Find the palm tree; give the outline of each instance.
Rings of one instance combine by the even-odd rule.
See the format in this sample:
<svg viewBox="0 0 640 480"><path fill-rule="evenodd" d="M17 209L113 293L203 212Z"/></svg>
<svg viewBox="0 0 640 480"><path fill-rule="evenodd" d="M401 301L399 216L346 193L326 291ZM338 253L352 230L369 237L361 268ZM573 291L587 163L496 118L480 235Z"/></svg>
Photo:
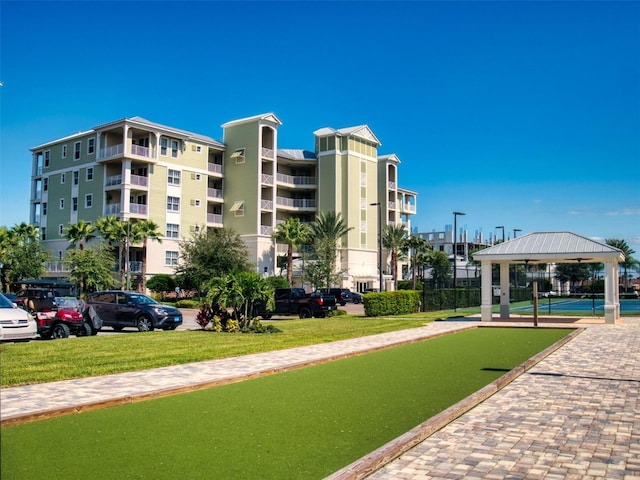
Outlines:
<svg viewBox="0 0 640 480"><path fill-rule="evenodd" d="M341 238L349 232L353 227L347 227L346 223L341 214L334 211L325 211L320 213L310 227L318 262L322 265L325 272L325 286L330 288L332 278L335 274L336 258L338 246Z"/></svg>
<svg viewBox="0 0 640 480"><path fill-rule="evenodd" d="M143 293L146 289L146 270L147 250L148 240L157 241L161 243L161 238L162 233L158 230L159 226L150 220L142 220L132 224L130 235L131 239L136 243L142 241L142 252L141 285Z"/></svg>
<svg viewBox="0 0 640 480"><path fill-rule="evenodd" d="M80 248L78 250L83 250L85 241L88 241L95 237L95 226L83 220L79 220L76 224L70 224L64 231L64 237L68 239L71 246Z"/></svg>
<svg viewBox="0 0 640 480"><path fill-rule="evenodd" d="M406 241L406 247L411 250L412 280L412 287L415 291L416 287L416 272L418 264L418 255L432 250L432 248L425 239L417 236L409 236Z"/></svg>
<svg viewBox="0 0 640 480"><path fill-rule="evenodd" d="M606 241L607 245L611 246L620 250L624 253L625 257L625 261L620 263L624 269L624 282L625 294L627 291L628 282L627 269L632 267L638 262L632 256L635 252L627 243L624 239L607 239Z"/></svg>
<svg viewBox="0 0 640 480"><path fill-rule="evenodd" d="M293 268L293 249L301 246L307 241L310 234L310 231L308 226L300 222L300 219L296 217L289 217L286 221L278 225L277 229L273 234L273 238L277 241L284 242L287 246L287 280L290 286L292 284Z"/></svg>
<svg viewBox="0 0 640 480"><path fill-rule="evenodd" d="M389 250L391 254L391 258L392 278L395 283L397 279L398 262L401 254L406 251L406 242L408 233L404 225L387 224L384 228L382 242L383 240L383 246Z"/></svg>
<svg viewBox="0 0 640 480"><path fill-rule="evenodd" d="M123 254L125 250L127 238L127 223L115 216L109 216L107 217L101 217L96 220L95 225L98 231L107 242L111 249L118 249L118 262L120 273L120 280L121 288L123 288L125 281L124 277L125 273Z"/></svg>

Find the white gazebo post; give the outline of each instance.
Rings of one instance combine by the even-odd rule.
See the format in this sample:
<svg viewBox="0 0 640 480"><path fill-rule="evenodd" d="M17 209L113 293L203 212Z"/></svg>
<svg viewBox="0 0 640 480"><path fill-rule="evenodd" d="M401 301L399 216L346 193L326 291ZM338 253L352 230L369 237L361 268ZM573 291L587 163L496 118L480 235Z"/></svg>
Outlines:
<svg viewBox="0 0 640 480"><path fill-rule="evenodd" d="M618 311L619 309L619 298L616 302L618 296L617 293L617 263L612 261L607 261L605 264L605 288L604 311L605 323L615 323L615 322L619 315Z"/></svg>
<svg viewBox="0 0 640 480"><path fill-rule="evenodd" d="M492 321L492 261L481 261L481 321Z"/></svg>
<svg viewBox="0 0 640 480"><path fill-rule="evenodd" d="M500 265L500 318L510 318L510 301L509 268L509 262L502 262L498 265Z"/></svg>

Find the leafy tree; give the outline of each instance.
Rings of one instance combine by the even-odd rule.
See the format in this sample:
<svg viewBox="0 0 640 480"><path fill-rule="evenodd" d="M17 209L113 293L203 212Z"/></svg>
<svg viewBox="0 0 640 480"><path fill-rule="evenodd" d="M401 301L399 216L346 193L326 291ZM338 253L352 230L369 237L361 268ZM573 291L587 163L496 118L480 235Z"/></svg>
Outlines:
<svg viewBox="0 0 640 480"><path fill-rule="evenodd" d="M273 276L265 278L265 280L274 290L277 288L287 288L291 286L291 284L284 278L280 276Z"/></svg>
<svg viewBox="0 0 640 480"><path fill-rule="evenodd" d="M248 260L248 250L237 232L228 228L208 229L200 232L194 233L191 240L180 242L181 264L177 266L176 273L184 275L187 281L196 287L199 291L203 290L211 278L222 277L234 271L247 271L252 268Z"/></svg>
<svg viewBox="0 0 640 480"><path fill-rule="evenodd" d="M284 222L279 224L273 236L276 240L286 244L287 246L287 280L290 286L292 284L293 268L293 249L297 248L303 244L308 240L310 233L308 226L300 222L299 218L295 217L290 217Z"/></svg>
<svg viewBox="0 0 640 480"><path fill-rule="evenodd" d="M606 243L610 246L617 248L623 252L625 256L625 261L620 263L623 267L624 271L624 283L625 293L627 292L628 282L628 269L634 268L632 267L639 262L631 256L636 252L627 244L626 240L618 239L607 239Z"/></svg>
<svg viewBox="0 0 640 480"><path fill-rule="evenodd" d="M324 286L329 287L340 273L336 271L336 260L341 238L349 232L353 227L348 227L341 214L334 211L326 211L320 213L310 227L315 253L317 259L318 267L311 268L318 268L324 275L320 287Z"/></svg>
<svg viewBox="0 0 640 480"><path fill-rule="evenodd" d="M398 262L401 255L407 250L407 241L408 233L404 225L388 224L384 226L382 241L384 247L390 251L391 255L391 270L393 282L397 281Z"/></svg>
<svg viewBox="0 0 640 480"><path fill-rule="evenodd" d="M414 291L416 288L416 272L418 265L418 255L432 250L432 248L427 242L424 238L416 236L409 236L406 241L406 248L410 249L411 253L412 279L412 283Z"/></svg>
<svg viewBox="0 0 640 480"><path fill-rule="evenodd" d="M434 287L442 287L447 284L451 277L452 266L446 253L442 251L432 251L429 255L429 263L431 267L431 274L434 285Z"/></svg>
<svg viewBox="0 0 640 480"><path fill-rule="evenodd" d="M573 292L576 283L589 279L591 272L589 264L577 263L561 263L556 265L555 276L560 282L570 282L570 288Z"/></svg>
<svg viewBox="0 0 640 480"><path fill-rule="evenodd" d="M115 216L99 217L95 223L95 227L100 234L107 242L113 256L117 258L120 274L120 287L125 288L125 273L123 252L125 251L127 236L127 223Z"/></svg>
<svg viewBox="0 0 640 480"><path fill-rule="evenodd" d="M38 229L32 225L23 222L8 230L5 226L0 227L0 261L2 265L0 277L2 284L2 291L6 292L11 283L17 283L23 279L40 277L44 271L44 263L51 260L50 254L45 250L40 242Z"/></svg>
<svg viewBox="0 0 640 480"><path fill-rule="evenodd" d="M132 224L130 233L132 241L137 243L141 241L143 245L142 250L141 286L144 292L146 288L146 273L148 240L161 242L161 237L162 233L159 230L159 226L154 222L150 220L142 220Z"/></svg>
<svg viewBox="0 0 640 480"><path fill-rule="evenodd" d="M112 275L112 269L115 259L107 246L103 244L99 244L82 249L76 249L68 251L65 255L65 261L69 265L70 271L69 279L78 285L80 293L87 291L93 291L105 288L112 288L115 282Z"/></svg>
<svg viewBox="0 0 640 480"><path fill-rule="evenodd" d="M78 247L81 251L84 247L84 243L87 242L96 236L94 232L96 231L95 226L83 220L79 220L76 224L69 224L64 230L64 237L68 239L72 247Z"/></svg>
<svg viewBox="0 0 640 480"><path fill-rule="evenodd" d="M175 279L171 276L167 274L158 274L151 277L146 284L146 285L151 291L160 293L165 292L174 291L176 287L176 283Z"/></svg>

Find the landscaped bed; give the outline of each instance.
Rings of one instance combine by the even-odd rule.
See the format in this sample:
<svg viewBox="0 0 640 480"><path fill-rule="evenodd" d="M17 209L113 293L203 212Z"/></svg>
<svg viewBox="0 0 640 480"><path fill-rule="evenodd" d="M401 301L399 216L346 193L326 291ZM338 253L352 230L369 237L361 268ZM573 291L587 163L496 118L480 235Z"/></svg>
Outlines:
<svg viewBox="0 0 640 480"><path fill-rule="evenodd" d="M16 426L2 428L1 477L14 479L176 479L320 479L365 455L481 388L569 333L571 329L541 329L478 328L429 340L238 383L195 392Z"/></svg>

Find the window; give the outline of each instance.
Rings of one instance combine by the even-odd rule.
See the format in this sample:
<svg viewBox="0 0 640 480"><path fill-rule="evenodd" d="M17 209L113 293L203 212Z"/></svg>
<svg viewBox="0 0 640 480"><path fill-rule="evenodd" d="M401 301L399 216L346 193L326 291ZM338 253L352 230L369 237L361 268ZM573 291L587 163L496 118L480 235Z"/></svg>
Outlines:
<svg viewBox="0 0 640 480"><path fill-rule="evenodd" d="M47 213L47 202L43 202L42 205L42 215L46 215Z"/></svg>
<svg viewBox="0 0 640 480"><path fill-rule="evenodd" d="M42 240L46 240L46 227L40 227L41 237Z"/></svg>
<svg viewBox="0 0 640 480"><path fill-rule="evenodd" d="M85 208L91 208L93 203L93 194L89 194L85 195Z"/></svg>
<svg viewBox="0 0 640 480"><path fill-rule="evenodd" d="M165 254L165 265L168 266L174 266L178 264L178 252L176 251L166 251Z"/></svg>
<svg viewBox="0 0 640 480"><path fill-rule="evenodd" d="M44 152L44 167L49 167L50 165L50 151L48 150Z"/></svg>
<svg viewBox="0 0 640 480"><path fill-rule="evenodd" d="M231 159L234 159L236 164L244 163L245 161L245 149L243 148L239 148L234 151L231 156Z"/></svg>
<svg viewBox="0 0 640 480"><path fill-rule="evenodd" d="M66 182L66 173L62 173L60 176L60 182L61 184L65 184Z"/></svg>
<svg viewBox="0 0 640 480"><path fill-rule="evenodd" d="M62 261L64 256L64 252L61 250L59 250L58 253L58 260L61 261Z"/></svg>
<svg viewBox="0 0 640 480"><path fill-rule="evenodd" d="M242 201L238 201L234 203L230 209L230 212L233 212L236 217L244 216L244 202Z"/></svg>
<svg viewBox="0 0 640 480"><path fill-rule="evenodd" d="M168 169L168 184L176 185L180 185L180 178L181 172L177 170Z"/></svg>
<svg viewBox="0 0 640 480"><path fill-rule="evenodd" d="M88 167L86 170L86 181L92 181L94 177L94 171L93 167Z"/></svg>
<svg viewBox="0 0 640 480"><path fill-rule="evenodd" d="M59 207L60 209L64 209L64 198L61 198L59 202Z"/></svg>
<svg viewBox="0 0 640 480"><path fill-rule="evenodd" d="M81 142L75 142L74 145L74 160L79 160L81 155Z"/></svg>
<svg viewBox="0 0 640 480"><path fill-rule="evenodd" d="M161 152L160 153L165 156L167 155L168 141L168 139L163 137L163 138L160 139Z"/></svg>
<svg viewBox="0 0 640 480"><path fill-rule="evenodd" d="M76 185L76 187L79 183L79 171L73 171L73 185Z"/></svg>
<svg viewBox="0 0 640 480"><path fill-rule="evenodd" d="M170 211L178 212L179 211L180 203L180 199L177 197L168 196L167 199L167 210Z"/></svg>
<svg viewBox="0 0 640 480"><path fill-rule="evenodd" d="M169 238L179 238L179 226L180 225L176 224L167 223L166 228L166 236Z"/></svg>
<svg viewBox="0 0 640 480"><path fill-rule="evenodd" d="M87 154L91 154L95 153L95 138L89 138L87 141Z"/></svg>
<svg viewBox="0 0 640 480"><path fill-rule="evenodd" d="M73 212L77 212L78 210L78 198L76 197L72 197L72 210Z"/></svg>
<svg viewBox="0 0 640 480"><path fill-rule="evenodd" d="M59 236L63 236L64 234L64 226L63 224L59 224L58 227Z"/></svg>
<svg viewBox="0 0 640 480"><path fill-rule="evenodd" d="M173 158L177 158L178 154L178 145L179 145L177 140L171 140L171 155Z"/></svg>
<svg viewBox="0 0 640 480"><path fill-rule="evenodd" d="M193 206L199 207L201 204L201 203L200 199L193 199L190 201L190 205Z"/></svg>
<svg viewBox="0 0 640 480"><path fill-rule="evenodd" d="M44 178L43 181L43 191L48 191L48 178Z"/></svg>
<svg viewBox="0 0 640 480"><path fill-rule="evenodd" d="M62 148L62 158L66 158L67 154L67 145L63 145Z"/></svg>

